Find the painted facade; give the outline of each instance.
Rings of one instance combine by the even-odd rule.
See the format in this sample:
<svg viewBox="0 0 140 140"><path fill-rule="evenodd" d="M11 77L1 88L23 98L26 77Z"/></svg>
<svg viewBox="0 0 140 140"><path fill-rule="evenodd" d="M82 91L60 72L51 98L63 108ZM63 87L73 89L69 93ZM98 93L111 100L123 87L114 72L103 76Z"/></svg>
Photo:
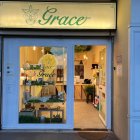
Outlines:
<svg viewBox="0 0 140 140"><path fill-rule="evenodd" d="M112 123L114 133L115 133L120 140L139 140L140 136L139 129L140 131L140 112L139 108L140 104L139 99L140 96L139 91L139 81L140 73L139 75L140 67L139 43L140 37L140 19L137 13L139 13L140 6L140 2L137 0L118 0L117 3L117 29L114 40L114 59L113 63L115 68L114 72L113 81L113 112L112 116L113 120L113 125ZM1 36L1 40L0 41L2 41L3 30L0 31ZM118 71L121 65L121 70L119 74L118 72Z"/></svg>

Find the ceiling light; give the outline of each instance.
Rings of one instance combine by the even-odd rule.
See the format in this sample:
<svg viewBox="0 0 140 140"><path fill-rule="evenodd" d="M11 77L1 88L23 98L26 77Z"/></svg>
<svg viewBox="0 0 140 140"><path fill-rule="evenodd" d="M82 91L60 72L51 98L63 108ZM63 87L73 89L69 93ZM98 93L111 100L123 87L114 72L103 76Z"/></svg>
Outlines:
<svg viewBox="0 0 140 140"><path fill-rule="evenodd" d="M36 49L35 45L33 48L34 52Z"/></svg>

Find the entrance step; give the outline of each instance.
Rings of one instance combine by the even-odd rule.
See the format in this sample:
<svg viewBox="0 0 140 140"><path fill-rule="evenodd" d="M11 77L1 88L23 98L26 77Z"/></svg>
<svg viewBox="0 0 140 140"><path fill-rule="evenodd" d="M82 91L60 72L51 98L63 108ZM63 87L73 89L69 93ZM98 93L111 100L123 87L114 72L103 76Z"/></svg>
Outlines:
<svg viewBox="0 0 140 140"><path fill-rule="evenodd" d="M41 131L32 130L34 131L27 130L23 131L25 130L1 130L0 133L0 140L118 140L113 132L109 131L61 131L63 130L57 131L43 131L39 130Z"/></svg>

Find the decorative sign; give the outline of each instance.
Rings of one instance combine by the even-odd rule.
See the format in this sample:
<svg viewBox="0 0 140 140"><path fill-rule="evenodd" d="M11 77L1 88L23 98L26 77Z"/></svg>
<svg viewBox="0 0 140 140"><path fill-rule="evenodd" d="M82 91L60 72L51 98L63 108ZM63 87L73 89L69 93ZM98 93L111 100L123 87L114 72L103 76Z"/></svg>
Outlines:
<svg viewBox="0 0 140 140"><path fill-rule="evenodd" d="M49 54L45 54L40 60L40 62L43 66L43 71L41 71L40 70L39 75L36 76L40 76L49 77L47 78L55 76L54 70L56 69L57 65L57 61L54 55Z"/></svg>
<svg viewBox="0 0 140 140"><path fill-rule="evenodd" d="M1 1L0 4L0 28L43 28L50 29L48 28L55 29L115 29L116 27L116 4L114 3L75 3L65 2L67 3L61 2L26 2L6 1Z"/></svg>

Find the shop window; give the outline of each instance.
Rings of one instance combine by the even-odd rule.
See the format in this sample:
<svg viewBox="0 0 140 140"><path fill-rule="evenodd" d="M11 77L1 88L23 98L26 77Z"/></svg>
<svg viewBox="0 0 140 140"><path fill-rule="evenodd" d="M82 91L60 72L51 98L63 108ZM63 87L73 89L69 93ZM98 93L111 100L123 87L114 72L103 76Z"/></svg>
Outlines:
<svg viewBox="0 0 140 140"><path fill-rule="evenodd" d="M63 47L58 47L60 48L54 47L31 46L27 47L23 46L24 47L20 47L20 83L19 114L19 123L65 123L66 121L66 93L65 86L66 88L67 62L67 58L66 49Z"/></svg>

